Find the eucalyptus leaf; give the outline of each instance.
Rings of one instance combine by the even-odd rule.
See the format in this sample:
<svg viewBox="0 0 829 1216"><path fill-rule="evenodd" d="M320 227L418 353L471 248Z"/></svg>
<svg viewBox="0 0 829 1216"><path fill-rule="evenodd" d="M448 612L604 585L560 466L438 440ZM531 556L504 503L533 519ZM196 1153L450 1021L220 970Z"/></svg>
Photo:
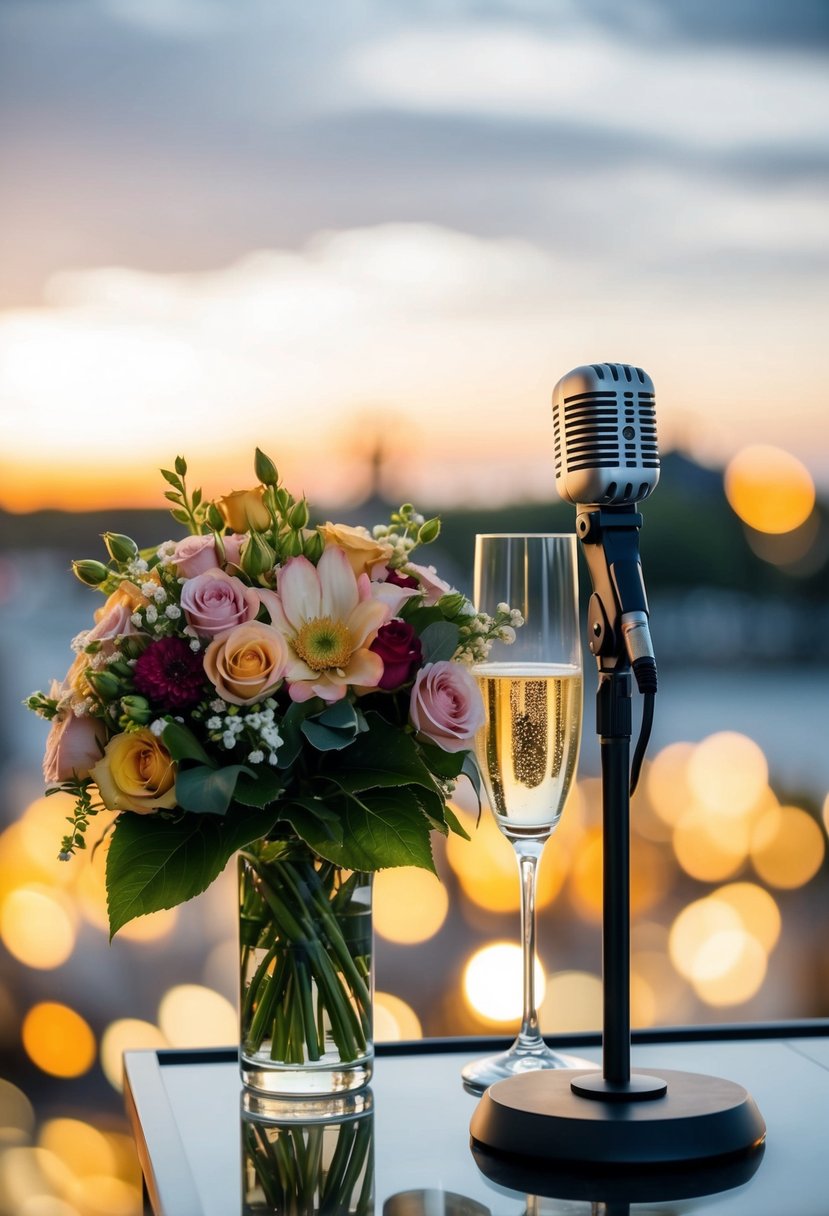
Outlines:
<svg viewBox="0 0 829 1216"><path fill-rule="evenodd" d="M424 664L451 660L458 646L460 638L460 631L457 625L447 621L441 620L428 625L420 636Z"/></svg>
<svg viewBox="0 0 829 1216"><path fill-rule="evenodd" d="M200 765L180 770L176 778L176 798L178 806L185 811L210 815L224 815L227 811L234 794L235 787L240 773L255 777L253 770L241 765L234 765L217 769Z"/></svg>
<svg viewBox="0 0 829 1216"><path fill-rule="evenodd" d="M354 737L354 733L346 730L337 730L331 729L317 721L308 718L302 725L301 729L302 733L317 751L342 750L350 745Z"/></svg>
<svg viewBox="0 0 829 1216"><path fill-rule="evenodd" d="M449 805L447 804L444 811L447 826L452 833L456 834L468 841L472 839L462 824Z"/></svg>
<svg viewBox="0 0 829 1216"><path fill-rule="evenodd" d="M467 777L471 784L475 793L478 805L478 816L480 817L482 807L481 800L481 793L482 787L480 770L476 759L474 753L468 751L463 753L464 759L462 770L462 774Z"/></svg>
<svg viewBox="0 0 829 1216"><path fill-rule="evenodd" d="M221 872L234 852L269 832L274 822L273 811L234 806L226 817L187 815L174 822L160 815L139 815L124 811L116 821L107 857L106 880L111 938L128 922L139 916L183 903L206 889Z"/></svg>

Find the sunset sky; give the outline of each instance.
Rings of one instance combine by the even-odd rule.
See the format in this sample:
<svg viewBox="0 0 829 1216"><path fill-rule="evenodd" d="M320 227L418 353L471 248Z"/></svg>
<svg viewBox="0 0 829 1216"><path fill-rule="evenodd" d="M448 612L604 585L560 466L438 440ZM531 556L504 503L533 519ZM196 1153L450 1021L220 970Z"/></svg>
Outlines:
<svg viewBox="0 0 829 1216"><path fill-rule="evenodd" d="M249 483L255 443L272 453L294 487L330 503L360 495L362 458L378 436L387 450L390 479L403 495L431 504L553 494L550 390L560 375L579 363L613 358L643 365L656 382L660 442L720 466L748 443L777 444L802 459L824 492L829 486L825 361L829 235L829 8L820 0L761 6L742 0L526 0L407 4L376 0L278 5L262 0L5 0L0 6L0 265L0 505L17 509L159 501L157 467L184 451L210 493Z"/></svg>

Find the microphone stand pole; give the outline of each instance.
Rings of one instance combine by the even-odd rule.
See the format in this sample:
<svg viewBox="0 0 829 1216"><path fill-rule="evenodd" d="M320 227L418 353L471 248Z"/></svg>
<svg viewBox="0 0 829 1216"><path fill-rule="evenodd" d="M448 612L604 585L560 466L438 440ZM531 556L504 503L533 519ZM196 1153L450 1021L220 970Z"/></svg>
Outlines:
<svg viewBox="0 0 829 1216"><path fill-rule="evenodd" d="M583 1097L617 1101L661 1097L668 1087L664 1079L630 1074L630 779L631 697L630 663L624 633L623 617L632 613L648 615L648 607L640 564L638 538L643 518L632 505L609 509L577 507L576 527L590 572L593 591L588 607L589 647L597 661L599 676L596 705L596 729L600 738L603 822L603 1077L591 1075L573 1081L573 1091Z"/></svg>

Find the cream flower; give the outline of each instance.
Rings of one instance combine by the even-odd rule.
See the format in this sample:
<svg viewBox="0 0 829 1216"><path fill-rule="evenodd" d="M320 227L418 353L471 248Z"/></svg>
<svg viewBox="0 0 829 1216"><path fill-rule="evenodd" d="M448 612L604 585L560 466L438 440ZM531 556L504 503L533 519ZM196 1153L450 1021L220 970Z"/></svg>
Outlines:
<svg viewBox="0 0 829 1216"><path fill-rule="evenodd" d="M347 525L328 522L318 528L327 548L334 547L344 551L356 577L364 573L371 574L374 567L387 562L392 552L392 546L387 542L375 540L365 528L358 528Z"/></svg>
<svg viewBox="0 0 829 1216"><path fill-rule="evenodd" d="M305 701L315 696L332 703L343 698L349 685L356 685L363 689L376 689L383 675L383 661L368 649L377 631L391 616L390 606L374 596L374 586L365 573L356 577L345 550L331 545L323 553L316 567L305 557L290 558L278 572L277 592L258 591L274 625L287 640L292 655L285 672L292 701Z"/></svg>

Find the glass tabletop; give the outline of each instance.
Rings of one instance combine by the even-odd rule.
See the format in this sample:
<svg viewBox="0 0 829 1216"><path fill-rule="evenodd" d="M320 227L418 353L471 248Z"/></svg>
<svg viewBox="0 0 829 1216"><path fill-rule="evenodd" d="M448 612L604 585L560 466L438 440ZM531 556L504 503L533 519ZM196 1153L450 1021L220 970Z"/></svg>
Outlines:
<svg viewBox="0 0 829 1216"><path fill-rule="evenodd" d="M614 1199L613 1211L655 1214L704 1212L737 1216L822 1216L826 1210L823 1157L829 1098L829 1040L825 1023L811 1031L784 1027L763 1037L720 1037L705 1031L633 1045L633 1067L675 1068L734 1080L751 1091L767 1123L766 1151L753 1163L754 1176L716 1194L691 1199L668 1179L647 1191L647 1202L625 1202L616 1190L603 1195L600 1179L591 1195L563 1187L559 1194L530 1171L510 1176L507 1186L500 1170L484 1172L470 1149L469 1122L478 1100L461 1087L461 1068L480 1053L482 1044L413 1044L380 1052L372 1085L362 1104L321 1123L297 1121L268 1126L250 1120L242 1109L240 1079L233 1051L126 1053L127 1101L156 1216L251 1216L255 1213L363 1213L367 1216L590 1216L594 1200ZM577 1052L599 1063L600 1047L580 1042Z"/></svg>

